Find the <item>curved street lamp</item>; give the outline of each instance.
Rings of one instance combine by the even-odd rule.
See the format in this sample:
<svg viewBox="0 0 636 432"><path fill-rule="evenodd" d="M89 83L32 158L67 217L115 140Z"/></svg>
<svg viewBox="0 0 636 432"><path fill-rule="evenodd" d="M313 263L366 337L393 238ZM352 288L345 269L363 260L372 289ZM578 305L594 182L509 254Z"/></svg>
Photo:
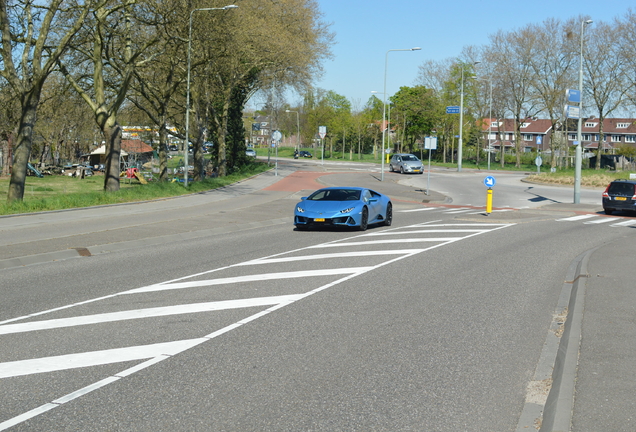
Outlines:
<svg viewBox="0 0 636 432"><path fill-rule="evenodd" d="M387 51L385 57L384 87L383 96L383 114L382 125L383 129L382 140L382 152L385 153L385 140L386 130L389 126L386 123L386 90L387 76L388 60L388 56L389 52L396 51L414 51L421 50L420 46L408 49L392 49ZM381 175L381 181L384 181L384 166L385 154L382 154ZM388 150L386 153L388 154Z"/></svg>
<svg viewBox="0 0 636 432"><path fill-rule="evenodd" d="M184 185L187 189L188 183L188 163L189 141L189 126L190 96L191 64L191 50L192 28L193 12L203 11L224 10L238 8L238 5L228 5L220 8L202 8L194 9L190 12L189 19L188 45L187 52L187 79L186 102L185 128L184 149Z"/></svg>

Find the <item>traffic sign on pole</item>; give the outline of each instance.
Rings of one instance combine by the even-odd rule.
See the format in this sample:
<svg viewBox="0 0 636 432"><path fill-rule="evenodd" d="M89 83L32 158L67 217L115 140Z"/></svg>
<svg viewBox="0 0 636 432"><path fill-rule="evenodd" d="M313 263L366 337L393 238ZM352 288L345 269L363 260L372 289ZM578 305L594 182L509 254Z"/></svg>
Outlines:
<svg viewBox="0 0 636 432"><path fill-rule="evenodd" d="M496 179L492 176L489 176L485 177L483 182L485 186L490 187L488 188L494 187L496 183Z"/></svg>

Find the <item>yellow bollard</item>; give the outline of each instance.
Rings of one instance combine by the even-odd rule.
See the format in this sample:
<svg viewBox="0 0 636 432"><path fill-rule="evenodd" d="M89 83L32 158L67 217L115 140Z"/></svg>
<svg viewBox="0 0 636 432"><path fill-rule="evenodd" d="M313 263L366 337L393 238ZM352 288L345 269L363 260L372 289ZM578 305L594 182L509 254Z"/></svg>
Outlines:
<svg viewBox="0 0 636 432"><path fill-rule="evenodd" d="M390 156L387 152L386 157L386 161L387 165L389 162Z"/></svg>
<svg viewBox="0 0 636 432"><path fill-rule="evenodd" d="M492 188L488 188L487 191L486 211L487 214L490 214L492 212L492 208L493 192Z"/></svg>

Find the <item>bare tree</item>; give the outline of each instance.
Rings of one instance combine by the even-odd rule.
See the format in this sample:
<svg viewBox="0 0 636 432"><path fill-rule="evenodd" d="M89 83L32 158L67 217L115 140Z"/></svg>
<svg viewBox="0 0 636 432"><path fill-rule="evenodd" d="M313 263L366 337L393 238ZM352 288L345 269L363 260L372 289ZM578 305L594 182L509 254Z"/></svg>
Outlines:
<svg viewBox="0 0 636 432"><path fill-rule="evenodd" d="M538 107L550 120L552 133L550 142L551 158L551 165L554 169L557 165L558 159L556 155L564 150L567 152L567 140L561 140L557 133L558 127L563 121L564 89L573 88L575 83L573 71L576 66L576 51L572 44L572 38L568 37L568 31L572 26L572 21L566 24L556 19L548 19L540 25L529 25L527 30L535 35L534 43L531 47L530 64L532 68L533 77L532 84L536 93Z"/></svg>
<svg viewBox="0 0 636 432"><path fill-rule="evenodd" d="M44 83L53 70L57 62L83 24L92 2L88 1L82 3L68 2L61 0L51 0L47 2L35 2L24 0L9 6L6 1L0 1L0 29L2 33L0 52L2 59L2 67L0 74L8 83L19 100L21 111L13 152L14 160L7 199L9 203L23 200L27 168L31 153L34 126L37 119L37 111ZM19 59L19 64L14 63L14 59Z"/></svg>
<svg viewBox="0 0 636 432"><path fill-rule="evenodd" d="M496 73L507 91L506 104L515 121L515 136L516 166L520 168L523 142L521 131L527 119L536 115L539 111L538 101L533 92L534 75L531 64L532 60L532 50L536 36L528 27L517 31L508 33L500 32L491 37L492 51L496 65Z"/></svg>
<svg viewBox="0 0 636 432"><path fill-rule="evenodd" d="M162 20L158 21L156 30L162 34L161 40L141 54L145 60L134 69L134 78L131 82L128 98L138 109L145 113L150 120L157 128L159 135L158 151L159 159L159 176L161 180L167 180L167 174L168 136L169 132L183 138L182 134L169 130L171 125L182 125L185 102L183 96L183 86L186 79L186 60L183 54L187 46L187 40L179 36L183 31L184 23L188 23L188 16L180 1L165 1L156 6L161 9Z"/></svg>
<svg viewBox="0 0 636 432"><path fill-rule="evenodd" d="M630 62L627 56L621 52L620 33L613 24L599 23L589 31L589 38L583 41L585 47L584 56L585 83L584 88L586 95L584 102L588 100L598 113L599 129L599 138L595 169L600 169L604 138L604 119L625 104L634 88L633 69L629 68Z"/></svg>
<svg viewBox="0 0 636 432"><path fill-rule="evenodd" d="M93 19L82 30L80 42L72 47L72 53L60 62L60 69L67 79L88 105L92 111L106 143L106 156L104 190L110 192L119 190L121 141L121 128L117 119L118 112L125 100L135 67L143 60L139 58L141 53L158 39L156 33L150 30L153 26L153 4L141 1L129 0L122 2L118 0L106 0L93 11ZM86 75L85 71L93 71Z"/></svg>

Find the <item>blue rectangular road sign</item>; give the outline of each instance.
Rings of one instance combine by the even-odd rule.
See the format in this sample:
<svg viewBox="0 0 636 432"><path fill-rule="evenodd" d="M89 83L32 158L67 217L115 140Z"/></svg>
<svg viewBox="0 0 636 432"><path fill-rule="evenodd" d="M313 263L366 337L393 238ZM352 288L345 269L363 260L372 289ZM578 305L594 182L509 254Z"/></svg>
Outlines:
<svg viewBox="0 0 636 432"><path fill-rule="evenodd" d="M460 107L458 106L447 106L446 109L446 113L449 114L459 114L460 112Z"/></svg>
<svg viewBox="0 0 636 432"><path fill-rule="evenodd" d="M568 102L573 103L580 103L581 101L581 95L579 90L571 89L567 89L566 91L566 95Z"/></svg>

